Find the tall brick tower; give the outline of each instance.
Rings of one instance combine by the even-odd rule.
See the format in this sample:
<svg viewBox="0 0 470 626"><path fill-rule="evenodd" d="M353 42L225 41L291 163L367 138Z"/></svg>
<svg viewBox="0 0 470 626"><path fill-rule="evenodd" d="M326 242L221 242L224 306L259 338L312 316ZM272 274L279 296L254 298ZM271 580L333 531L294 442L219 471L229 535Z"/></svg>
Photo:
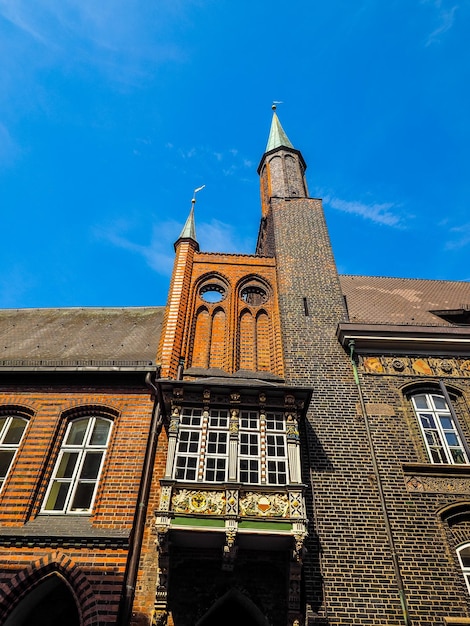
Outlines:
<svg viewBox="0 0 470 626"><path fill-rule="evenodd" d="M352 614L361 612L356 598L368 598L378 615L385 611L399 621L405 605L386 511L377 488L377 478L366 426L358 415L358 394L350 359L335 335L339 323L347 322L347 313L320 200L309 197L305 177L306 162L289 140L274 111L267 147L259 166L262 214L256 255L206 253L199 251L194 224L194 203L185 226L175 245L176 257L159 349L162 374L161 386L167 418L168 453L156 522L159 576L146 586L157 585L156 617L170 616L178 626L195 623L208 626L217 622L282 625L300 623L307 618L312 623L350 624ZM328 610L340 603L337 616L326 615ZM361 523L366 510L368 529Z"/></svg>

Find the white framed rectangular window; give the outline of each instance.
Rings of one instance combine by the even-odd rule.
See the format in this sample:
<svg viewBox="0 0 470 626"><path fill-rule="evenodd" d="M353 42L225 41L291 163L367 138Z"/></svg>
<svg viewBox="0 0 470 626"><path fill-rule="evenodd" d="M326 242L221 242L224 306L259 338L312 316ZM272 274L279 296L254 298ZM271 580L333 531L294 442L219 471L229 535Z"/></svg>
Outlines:
<svg viewBox="0 0 470 626"><path fill-rule="evenodd" d="M229 411L224 409L212 409L206 416L201 409L184 407L181 412L178 440L176 451L174 470L174 479L191 482L200 480L211 482L224 482L227 478L229 430Z"/></svg>
<svg viewBox="0 0 470 626"><path fill-rule="evenodd" d="M465 464L469 462L468 456L457 424L456 424L449 407L443 395L436 393L422 393L413 395L411 399L421 430L429 457L433 463L454 464Z"/></svg>
<svg viewBox="0 0 470 626"><path fill-rule="evenodd" d="M261 481L261 444L260 420L258 412L242 410L240 413L239 436L239 452L238 456L239 470L239 479L241 483L252 484L259 484Z"/></svg>
<svg viewBox="0 0 470 626"><path fill-rule="evenodd" d="M285 417L282 412L267 412L266 414L250 410L240 410L235 427L232 423L232 438L231 440L230 411L226 409L212 409L206 412L199 408L182 407L179 419L179 423L173 467L173 479L188 482L224 482L228 480L229 461L236 470L239 483L255 485L267 484L272 485L286 485L289 481L289 472Z"/></svg>
<svg viewBox="0 0 470 626"><path fill-rule="evenodd" d="M100 475L103 466L113 421L100 417L88 417L73 420L68 424L64 439L52 475L45 497L42 512L67 514L90 513L96 493Z"/></svg>

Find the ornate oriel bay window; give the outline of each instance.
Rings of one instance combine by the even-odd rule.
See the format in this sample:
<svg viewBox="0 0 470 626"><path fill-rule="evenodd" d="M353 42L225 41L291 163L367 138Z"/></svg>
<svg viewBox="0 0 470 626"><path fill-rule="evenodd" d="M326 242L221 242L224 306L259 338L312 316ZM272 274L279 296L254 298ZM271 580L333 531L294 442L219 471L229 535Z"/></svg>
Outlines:
<svg viewBox="0 0 470 626"><path fill-rule="evenodd" d="M166 476L180 481L217 483L229 481L235 481L245 484L287 485L290 481L290 476L294 477L294 482L299 482L300 457L298 453L298 433L294 418L279 411L208 408L180 407L173 407L170 437L172 441L171 452L168 456ZM289 469L287 431L288 426L290 430L290 442L293 447L292 462L293 468Z"/></svg>
<svg viewBox="0 0 470 626"><path fill-rule="evenodd" d="M299 425L304 418L311 394L311 390L249 380L211 381L161 381L167 421L168 449L165 475L161 482L160 509L155 513L161 568L169 569L168 536L172 536L172 545L220 547L222 567L229 570L233 567L238 548L253 549L263 546L271 550L287 550L292 561L292 580L299 576L307 522L301 473ZM164 575L157 591L157 603L164 603L166 589Z"/></svg>

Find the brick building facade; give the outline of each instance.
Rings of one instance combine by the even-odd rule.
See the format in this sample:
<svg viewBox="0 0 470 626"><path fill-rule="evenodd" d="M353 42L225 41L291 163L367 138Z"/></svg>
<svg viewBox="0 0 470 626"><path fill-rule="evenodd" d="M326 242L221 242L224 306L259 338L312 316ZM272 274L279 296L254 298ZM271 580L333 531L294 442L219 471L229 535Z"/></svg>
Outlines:
<svg viewBox="0 0 470 626"><path fill-rule="evenodd" d="M0 622L7 626L73 624L86 626L167 624L177 626L228 624L294 626L470 624L470 283L338 275L320 200L308 197L303 156L290 142L274 113L268 144L260 163L261 221L256 252L252 255L204 253L198 249L193 208L175 246L175 263L166 307L0 311L0 334L4 346L0 364Z"/></svg>

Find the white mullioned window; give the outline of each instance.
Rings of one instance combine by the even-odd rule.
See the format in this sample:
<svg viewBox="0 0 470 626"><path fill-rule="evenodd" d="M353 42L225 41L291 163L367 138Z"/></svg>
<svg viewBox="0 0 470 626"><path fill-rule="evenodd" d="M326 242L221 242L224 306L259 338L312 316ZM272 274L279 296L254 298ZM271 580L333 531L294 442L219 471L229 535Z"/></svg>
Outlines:
<svg viewBox="0 0 470 626"><path fill-rule="evenodd" d="M209 482L223 482L227 479L228 459L229 427L229 411L224 409L213 409L206 413L197 408L183 408L181 412L174 476L178 480L191 482L201 480Z"/></svg>
<svg viewBox="0 0 470 626"><path fill-rule="evenodd" d="M261 481L261 445L261 434L259 413L256 411L248 411L242 410L240 413L239 436L239 479L241 483L254 484L259 484Z"/></svg>
<svg viewBox="0 0 470 626"><path fill-rule="evenodd" d="M106 418L93 416L73 420L68 424L64 439L45 497L42 511L49 513L87 513L91 511L105 457L107 447L112 427L112 421Z"/></svg>
<svg viewBox="0 0 470 626"><path fill-rule="evenodd" d="M464 446L460 432L444 396L437 393L420 393L412 396L412 402L423 436L430 460L434 463L453 464L465 464L469 462L467 452Z"/></svg>
<svg viewBox="0 0 470 626"><path fill-rule="evenodd" d="M287 447L285 421L284 414L276 412L266 412L266 450L267 480L268 484L287 484L288 480L288 470Z"/></svg>
<svg viewBox="0 0 470 626"><path fill-rule="evenodd" d="M465 544L467 545L462 546L457 549L457 553L467 587L470 594L470 544Z"/></svg>
<svg viewBox="0 0 470 626"><path fill-rule="evenodd" d="M262 415L257 411L241 410L236 430L238 443L234 448L230 446L230 411L226 409L213 409L205 412L199 408L184 407L181 411L173 472L173 477L177 480L191 482L224 482L228 481L229 453L237 457L232 460L238 470L238 481L245 484L259 484L282 485L288 484L289 478L285 416L280 412L268 412Z"/></svg>
<svg viewBox="0 0 470 626"><path fill-rule="evenodd" d="M22 417L13 415L7 416L0 416L0 489L2 488L20 445L28 424L28 420Z"/></svg>

